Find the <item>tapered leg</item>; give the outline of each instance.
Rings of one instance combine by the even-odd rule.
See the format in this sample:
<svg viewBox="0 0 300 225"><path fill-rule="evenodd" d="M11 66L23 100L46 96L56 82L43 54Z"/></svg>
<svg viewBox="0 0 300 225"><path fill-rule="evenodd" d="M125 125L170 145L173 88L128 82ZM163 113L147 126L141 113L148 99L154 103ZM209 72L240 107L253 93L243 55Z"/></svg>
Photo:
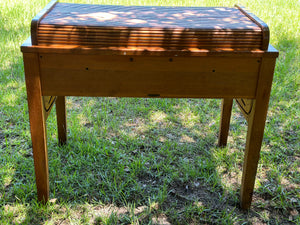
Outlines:
<svg viewBox="0 0 300 225"><path fill-rule="evenodd" d="M49 191L49 183L48 160L47 147L46 126L43 107L42 98L42 93L40 80L39 67L39 61L38 54L34 53L24 53L24 60L25 76L27 92L30 124L34 163L38 198L39 201L48 201Z"/></svg>
<svg viewBox="0 0 300 225"><path fill-rule="evenodd" d="M276 58L263 58L261 64L256 94L256 98L253 103L252 111L249 117L248 123L248 127L246 145L244 160L242 181L241 194L241 208L245 209L249 208L251 204L257 169L263 137L266 118L267 113L270 94L273 75L275 63Z"/></svg>
<svg viewBox="0 0 300 225"><path fill-rule="evenodd" d="M66 113L65 100L65 96L58 96L56 100L56 108L57 120L58 136L59 144L63 145L64 144L65 144L67 140L66 121Z"/></svg>
<svg viewBox="0 0 300 225"><path fill-rule="evenodd" d="M221 115L220 128L219 133L219 137L218 146L221 147L225 147L227 144L228 134L229 132L230 120L232 108L233 100L232 98L224 98L223 100L222 98Z"/></svg>

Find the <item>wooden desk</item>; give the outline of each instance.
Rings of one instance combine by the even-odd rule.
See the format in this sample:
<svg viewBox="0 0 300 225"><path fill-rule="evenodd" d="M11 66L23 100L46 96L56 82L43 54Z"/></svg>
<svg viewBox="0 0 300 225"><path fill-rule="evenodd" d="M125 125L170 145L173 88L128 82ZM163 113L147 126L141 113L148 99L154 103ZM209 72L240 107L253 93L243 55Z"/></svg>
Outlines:
<svg viewBox="0 0 300 225"><path fill-rule="evenodd" d="M31 37L20 47L23 52L31 131L38 198L47 202L49 195L49 184L46 133L46 120L55 101L56 107L59 143L65 143L67 138L66 131L66 119L65 96L99 96L132 97L189 98L222 98L222 113L219 138L219 146L226 146L233 100L236 99L248 122L248 126L241 191L241 207L245 209L250 207L267 112L275 64L278 53L269 43L269 31L267 25L241 7L231 8L213 8L113 6L90 5L59 3L53 1L32 20Z"/></svg>

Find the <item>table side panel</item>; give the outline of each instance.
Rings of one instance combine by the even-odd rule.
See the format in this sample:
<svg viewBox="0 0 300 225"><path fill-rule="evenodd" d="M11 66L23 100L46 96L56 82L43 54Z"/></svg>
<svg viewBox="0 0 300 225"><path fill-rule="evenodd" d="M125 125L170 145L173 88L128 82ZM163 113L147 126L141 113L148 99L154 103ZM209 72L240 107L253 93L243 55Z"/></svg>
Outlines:
<svg viewBox="0 0 300 225"><path fill-rule="evenodd" d="M101 96L124 97L204 97L212 98L233 97L255 98L255 94L259 67L260 65L260 58L220 57L193 57L189 58L183 57L145 57L86 55L55 54L40 54L40 66L43 95L74 96Z"/></svg>

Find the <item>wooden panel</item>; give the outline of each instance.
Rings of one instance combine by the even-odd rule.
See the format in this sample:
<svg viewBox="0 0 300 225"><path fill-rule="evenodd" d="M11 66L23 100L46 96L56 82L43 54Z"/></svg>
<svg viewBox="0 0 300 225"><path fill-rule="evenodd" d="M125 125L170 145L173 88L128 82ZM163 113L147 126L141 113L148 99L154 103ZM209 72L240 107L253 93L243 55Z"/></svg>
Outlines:
<svg viewBox="0 0 300 225"><path fill-rule="evenodd" d="M151 96L162 97L241 97L254 98L255 94L258 70L260 62L255 58L236 58L214 57L195 57L191 58L179 57L170 58L166 57L138 57L116 56L80 55L71 55L41 54L40 60L42 87L44 95L59 95L66 96L70 95L81 96L117 96L147 97Z"/></svg>

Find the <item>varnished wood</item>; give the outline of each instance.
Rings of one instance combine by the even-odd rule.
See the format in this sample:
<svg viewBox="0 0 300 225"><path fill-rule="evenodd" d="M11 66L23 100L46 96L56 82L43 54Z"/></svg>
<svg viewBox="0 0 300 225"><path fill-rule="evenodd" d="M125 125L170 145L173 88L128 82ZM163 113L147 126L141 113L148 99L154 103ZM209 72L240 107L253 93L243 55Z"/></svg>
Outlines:
<svg viewBox="0 0 300 225"><path fill-rule="evenodd" d="M42 96L58 96L56 102L58 133L59 144L67 142L65 96L104 96L127 97L160 97L223 98L222 113L220 124L219 146L226 146L233 98L253 100L253 106L248 117L249 126L247 136L241 192L241 208L249 209L251 201L267 111L275 60L279 52L269 44L269 31L267 25L258 18L241 7L233 8L146 7L98 6L58 3L53 1L33 19L31 37L21 47L24 57L25 72L33 148L38 194L38 199L47 201L49 194L48 167L46 137L46 123L47 114Z"/></svg>
<svg viewBox="0 0 300 225"><path fill-rule="evenodd" d="M83 55L49 54L41 54L42 58L40 59L41 77L43 88L43 95L50 95L55 94L65 96L103 96L126 97L148 97L152 94L162 97L189 97L193 98L200 97L214 98L225 97L239 97L254 98L255 96L258 70L260 65L255 58L244 58L234 57L230 58L220 57L198 57L192 58L178 57L174 58L160 57L138 57L116 56Z"/></svg>
<svg viewBox="0 0 300 225"><path fill-rule="evenodd" d="M149 56L178 57L180 56L185 57L205 57L209 56L228 57L248 57L252 58L271 57L278 57L278 52L271 44L266 52L259 49L251 49L243 48L239 49L225 48L216 48L208 50L206 49L193 48L185 49L169 49L154 47L109 47L93 48L91 45L90 47L77 45L70 45L60 46L56 45L42 46L32 45L31 38L28 38L21 46L21 52L41 53L62 54L74 54L97 55L104 55L109 56L113 55L132 56Z"/></svg>
<svg viewBox="0 0 300 225"><path fill-rule="evenodd" d="M56 102L56 109L57 121L58 137L58 141L60 145L62 145L66 143L67 139L67 132L66 113L65 96L58 96Z"/></svg>
<svg viewBox="0 0 300 225"><path fill-rule="evenodd" d="M223 100L222 98L221 113L220 126L219 135L218 146L221 147L225 147L227 144L228 135L229 131L230 124L230 120L232 108L233 100L232 98L224 98Z"/></svg>
<svg viewBox="0 0 300 225"><path fill-rule="evenodd" d="M237 8L244 14L261 28L262 32L262 45L261 49L263 50L267 50L269 45L270 32L269 31L268 25L265 23L259 18L252 13L247 10L243 7L239 5L236 5Z"/></svg>
<svg viewBox="0 0 300 225"><path fill-rule="evenodd" d="M81 4L57 3L39 23L37 33L31 34L39 40L39 45L74 45L100 47L126 47L131 46L156 47L160 47L168 49L180 49L197 48L210 49L220 47L226 47L236 49L240 48L263 49L267 48L268 42L268 36L264 24L260 24L260 20L240 7L236 8L222 7L168 7L134 6L91 5ZM163 35L158 39L157 34ZM104 31L107 35L102 35ZM111 39L114 35L115 39Z"/></svg>
<svg viewBox="0 0 300 225"><path fill-rule="evenodd" d="M242 180L241 195L241 206L243 209L247 209L250 207L252 198L255 181L256 172L259 159L261 146L263 138L265 123L266 119L271 88L275 64L275 58L263 58L259 74L259 77L257 87L256 98L253 103L252 113L251 113L249 118L245 152L243 170Z"/></svg>
<svg viewBox="0 0 300 225"><path fill-rule="evenodd" d="M28 102L30 124L33 153L35 170L38 199L39 201L48 201L49 193L49 181L48 162L47 145L46 130L46 126L43 105L41 83L40 84L39 61L38 54L30 53L24 53L23 57L24 63L26 85Z"/></svg>
<svg viewBox="0 0 300 225"><path fill-rule="evenodd" d="M36 45L38 44L38 40L37 36L39 23L42 19L50 10L54 8L57 3L58 3L57 0L53 0L43 9L32 19L31 24L31 40L34 45Z"/></svg>

